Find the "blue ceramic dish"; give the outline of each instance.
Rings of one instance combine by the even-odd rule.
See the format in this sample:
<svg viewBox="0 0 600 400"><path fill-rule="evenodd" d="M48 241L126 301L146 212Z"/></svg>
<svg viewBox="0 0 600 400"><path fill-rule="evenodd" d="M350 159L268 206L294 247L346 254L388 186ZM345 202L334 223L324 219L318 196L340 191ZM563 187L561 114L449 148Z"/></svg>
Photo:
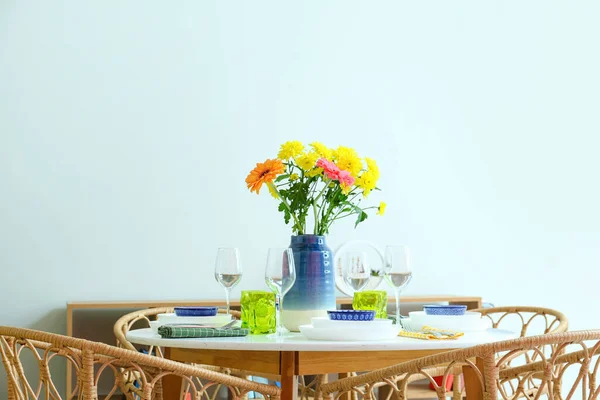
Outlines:
<svg viewBox="0 0 600 400"><path fill-rule="evenodd" d="M180 317L208 316L216 316L218 309L218 307L175 307L175 314Z"/></svg>
<svg viewBox="0 0 600 400"><path fill-rule="evenodd" d="M372 321L375 316L375 310L336 310L334 311L327 311L328 313L329 319L333 320L348 321Z"/></svg>
<svg viewBox="0 0 600 400"><path fill-rule="evenodd" d="M449 316L447 315L457 316L464 315L466 311L467 307L466 305L425 305L424 310L427 315L444 315Z"/></svg>

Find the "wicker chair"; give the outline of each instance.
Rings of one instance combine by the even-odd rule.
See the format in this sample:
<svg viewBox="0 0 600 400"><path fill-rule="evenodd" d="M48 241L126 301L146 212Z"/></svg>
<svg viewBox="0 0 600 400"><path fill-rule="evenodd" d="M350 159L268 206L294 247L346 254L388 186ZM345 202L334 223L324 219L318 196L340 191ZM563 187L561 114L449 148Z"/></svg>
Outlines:
<svg viewBox="0 0 600 400"><path fill-rule="evenodd" d="M61 363L61 359L67 361L67 367L75 370L77 382L70 399L98 400L98 380L109 378L113 386L103 400L116 399L119 388L128 400L162 400L162 380L176 378L183 380L180 398L204 399L208 389L215 385L222 385L227 388L232 398L241 400L248 392L253 391L269 399L277 400L280 396L280 389L275 386L262 384L220 373L101 343L32 330L12 327L0 327L0 353L7 375L8 391L7 398L11 400L48 399L62 399L54 383L51 371L52 366ZM33 360L38 370L28 375L32 368L23 367ZM135 380L128 379L135 375Z"/></svg>
<svg viewBox="0 0 600 400"><path fill-rule="evenodd" d="M117 347L119 347L135 351L141 351L163 358L165 357L161 348L156 346L152 346L134 345L125 338L127 334L133 327L144 328L150 328L150 321L155 320L158 314L175 312L173 307L158 307L135 311L124 315L118 319L113 327L113 331L115 335L117 343ZM218 372L230 373L230 369L204 365L201 367ZM233 310L229 313L236 319L240 319L241 313ZM224 313L225 310L220 309L218 313Z"/></svg>
<svg viewBox="0 0 600 400"><path fill-rule="evenodd" d="M506 328L513 331L518 329L521 337L536 335L567 332L568 322L564 314L558 311L546 308L525 306L511 306L509 307L498 307L469 310L475 312L480 312L483 318L490 319L493 328ZM427 380L425 375L414 374L407 382L412 383L408 388L408 398L427 396L427 390L428 382L424 385L418 385L419 381ZM452 392L453 400L461 400L463 396L463 389L460 382L461 366L457 365L454 369L453 374L454 382ZM431 376L442 376L445 372L446 366L429 367L426 373ZM527 384L530 394L534 393L538 385L533 375ZM528 362L536 361L537 353L524 353L520 355ZM392 392L390 390L384 398L390 400ZM388 386L382 382L376 386L381 387ZM417 392L416 386L422 389ZM518 362L519 358L515 358L514 362ZM436 396L432 393L431 397Z"/></svg>
<svg viewBox="0 0 600 400"><path fill-rule="evenodd" d="M492 323L492 328L505 328L509 330L514 330L518 329L520 337L526 337L536 335L563 333L568 330L568 320L564 314L556 310L547 308L527 306L506 306L504 307L497 307L477 309L473 311L482 313L482 318L488 318ZM552 346L539 346L535 350L525 351L519 354L514 354L503 367L508 369L515 365L532 363L538 360L541 354L549 354L554 350ZM536 374L532 374L526 381L520 382L507 380L504 385L511 385L524 384L523 392L529 397L535 397L536 393L540 388L541 383ZM458 395L455 390L454 397L458 399Z"/></svg>
<svg viewBox="0 0 600 400"><path fill-rule="evenodd" d="M175 312L173 307L159 307L154 308L140 310L124 315L116 321L113 331L117 340L117 346L126 349L134 351L139 351L159 357L164 358L163 349L157 346L134 345L126 339L126 335L133 327L144 328L150 328L150 321L155 320L158 314ZM197 367L214 372L218 372L239 377L247 380L251 374L243 371L207 365L194 365ZM216 400L221 389L221 385L213 385L205 394L206 400ZM240 313L236 311L229 311L235 319L240 319ZM134 374L130 374L127 379L134 382L137 378ZM218 313L223 313L226 311L220 309ZM205 384L199 380L198 384ZM182 381L182 386L186 383Z"/></svg>
<svg viewBox="0 0 600 400"><path fill-rule="evenodd" d="M444 385L456 364L464 366L467 379L467 396L471 399L493 400L499 398L506 400L515 400L526 396L538 400L543 394L549 399L570 400L577 391L583 400L596 400L600 394L600 382L598 374L600 370L600 330L592 330L531 336L442 353L399 364L357 376L343 379L321 385L319 389L318 398L338 399L349 395L372 400L375 396L375 389L380 382L391 386L395 398L404 399L408 397L407 388L408 382L413 375L423 375L432 383L436 390L436 397L440 400L445 400L446 396ZM525 353L537 353L538 361L517 366L509 367L514 358ZM428 368L446 365L442 385L438 385L431 375L427 373ZM540 381L540 389L532 396L528 392L526 386L529 379L535 375ZM550 353L541 353L540 348L552 348Z"/></svg>
<svg viewBox="0 0 600 400"><path fill-rule="evenodd" d="M510 306L506 307L498 307L477 309L469 311L480 312L483 318L488 318L492 323L493 328L501 328L507 326L513 321L516 326L520 325L520 337L530 336L534 335L566 332L568 329L568 321L564 314L558 311L547 308L523 306Z"/></svg>
<svg viewBox="0 0 600 400"><path fill-rule="evenodd" d="M159 357L164 357L161 347L134 345L126 339L127 333L133 328L148 328L150 321L155 319L158 314L165 313L173 313L175 309L166 307L161 308L153 308L136 311L122 316L114 325L113 330L117 340L117 346L127 349L136 351L143 350L149 354L153 354ZM195 365L198 367L209 370L228 374L247 379L251 376L258 376L273 381L280 381L280 375L271 375L262 373L258 374L253 372L232 368L226 368L207 365ZM326 381L327 376L317 376L310 380L300 375L298 384L299 396L300 399L313 399L318 383ZM219 387L215 386L212 391L209 400L215 400ZM241 319L241 313L237 311L229 311L235 319ZM219 312L226 312L220 309Z"/></svg>

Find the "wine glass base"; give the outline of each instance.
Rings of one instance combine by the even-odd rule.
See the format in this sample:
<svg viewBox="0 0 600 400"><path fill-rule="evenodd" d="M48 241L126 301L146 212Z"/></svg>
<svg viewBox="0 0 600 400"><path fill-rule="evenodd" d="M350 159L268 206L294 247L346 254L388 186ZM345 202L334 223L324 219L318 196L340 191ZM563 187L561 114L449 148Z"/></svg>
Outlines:
<svg viewBox="0 0 600 400"><path fill-rule="evenodd" d="M290 332L287 328L283 327L279 327L276 332L268 335L265 337L270 338L279 338L287 336Z"/></svg>

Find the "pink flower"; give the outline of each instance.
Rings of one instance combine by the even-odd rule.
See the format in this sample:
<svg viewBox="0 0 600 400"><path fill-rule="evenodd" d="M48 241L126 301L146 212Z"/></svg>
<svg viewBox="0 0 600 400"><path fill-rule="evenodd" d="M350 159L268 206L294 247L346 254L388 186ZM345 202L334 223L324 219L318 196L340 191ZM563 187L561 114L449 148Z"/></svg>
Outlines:
<svg viewBox="0 0 600 400"><path fill-rule="evenodd" d="M343 187L350 188L355 182L355 178L351 175L349 171L342 170L336 165L332 162L324 158L321 158L317 161L316 166L322 168L325 176L333 180L338 180Z"/></svg>
<svg viewBox="0 0 600 400"><path fill-rule="evenodd" d="M349 187L353 185L355 181L355 178L348 171L344 170L340 170L338 174L338 179L341 184L346 186Z"/></svg>
<svg viewBox="0 0 600 400"><path fill-rule="evenodd" d="M340 172L341 172L339 168L332 162L324 158L321 158L317 161L316 166L322 168L323 168L324 175L328 177L333 180L337 180Z"/></svg>

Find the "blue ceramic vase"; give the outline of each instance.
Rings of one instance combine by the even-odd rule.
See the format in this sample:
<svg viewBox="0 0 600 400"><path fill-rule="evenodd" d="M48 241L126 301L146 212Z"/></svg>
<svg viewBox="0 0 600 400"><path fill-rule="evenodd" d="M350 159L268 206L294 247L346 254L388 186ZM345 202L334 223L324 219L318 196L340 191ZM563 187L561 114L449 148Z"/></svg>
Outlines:
<svg viewBox="0 0 600 400"><path fill-rule="evenodd" d="M335 282L333 253L325 241L325 236L313 235L300 235L291 237L290 248L293 250L296 274L296 280L292 288L284 297L282 318L284 326L291 331L298 331L301 324L311 324L311 317L327 317L327 310L336 310Z"/></svg>

